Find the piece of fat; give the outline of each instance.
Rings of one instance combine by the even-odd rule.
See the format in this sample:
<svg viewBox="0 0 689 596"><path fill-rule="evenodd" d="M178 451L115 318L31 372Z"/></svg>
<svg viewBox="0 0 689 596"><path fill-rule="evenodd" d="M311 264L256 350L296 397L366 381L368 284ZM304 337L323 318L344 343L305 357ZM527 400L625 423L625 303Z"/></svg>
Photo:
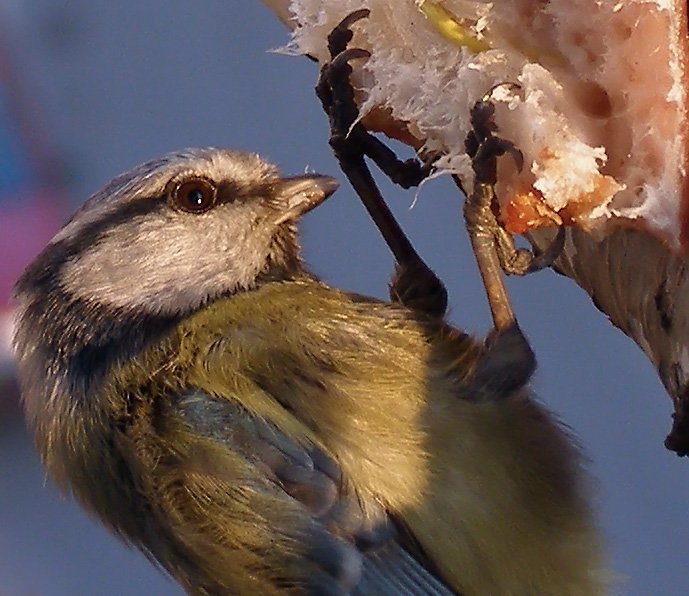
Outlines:
<svg viewBox="0 0 689 596"><path fill-rule="evenodd" d="M458 175L469 193L472 186L471 166L463 144L470 127L469 112L476 101L500 83L518 83L521 88L494 94L498 132L524 153L524 166L520 173L508 157L501 159L498 193L504 225L515 234L562 223L577 226L598 237L621 225L639 228L660 238L676 252L689 253L689 217L687 180L687 6L679 0L497 0L493 2L460 0L264 0L293 30L291 50L327 61L326 37L336 24L355 9L369 8L370 18L355 23L352 46L370 49L371 59L354 63L365 125L416 146L440 153L439 167Z"/></svg>

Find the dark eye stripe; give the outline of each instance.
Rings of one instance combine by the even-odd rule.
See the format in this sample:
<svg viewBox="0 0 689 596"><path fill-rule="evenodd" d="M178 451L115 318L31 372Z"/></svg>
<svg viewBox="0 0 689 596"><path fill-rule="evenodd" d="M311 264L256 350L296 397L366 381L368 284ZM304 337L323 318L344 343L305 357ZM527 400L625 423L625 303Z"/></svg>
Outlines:
<svg viewBox="0 0 689 596"><path fill-rule="evenodd" d="M46 346L42 347L55 358L63 360L63 366L70 370L78 371L77 380L84 385L80 390L85 392L89 383L102 377L118 358L134 355L145 345L165 333L174 325L177 318L147 315L145 325L142 313L113 312L102 306L68 296L60 282L62 269L71 258L96 243L110 230L126 221L132 221L166 207L164 201L153 199L138 199L123 205L117 210L81 228L76 236L67 238L45 248L24 272L16 284L14 294L22 297L27 309L24 320L38 321L42 327L42 333Z"/></svg>
<svg viewBox="0 0 689 596"><path fill-rule="evenodd" d="M75 236L69 237L47 246L38 256L25 271L17 282L15 292L22 293L37 287L45 288L46 285L54 285L59 278L61 269L72 256L83 252L100 241L110 230L128 221L133 221L140 217L162 210L166 207L165 203L162 199L156 198L148 199L144 198L127 202L116 210L86 225L78 230Z"/></svg>

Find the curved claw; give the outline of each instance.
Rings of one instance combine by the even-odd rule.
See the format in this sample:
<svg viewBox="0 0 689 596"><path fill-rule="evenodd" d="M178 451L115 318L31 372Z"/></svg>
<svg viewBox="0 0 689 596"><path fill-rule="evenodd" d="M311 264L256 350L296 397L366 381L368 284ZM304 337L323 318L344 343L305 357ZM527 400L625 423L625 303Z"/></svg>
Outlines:
<svg viewBox="0 0 689 596"><path fill-rule="evenodd" d="M344 50L334 57L328 65L328 70L332 72L342 67L351 60L361 58L365 58L367 59L371 57L371 53L367 50L360 48L353 48Z"/></svg>
<svg viewBox="0 0 689 596"><path fill-rule="evenodd" d="M497 183L497 158L508 153L510 154L515 162L516 167L521 171L524 162L523 155L511 141L495 136L491 134L481 141L476 143L476 149L472 159L472 167L476 176L476 181L480 183L487 183L493 185ZM475 137L468 136L466 144L468 149L471 142L474 143Z"/></svg>
<svg viewBox="0 0 689 596"><path fill-rule="evenodd" d="M566 236L566 231L564 226L560 226L557 235L546 249L538 255L535 255L528 268L526 273L532 273L551 266L555 260L559 257L563 250Z"/></svg>
<svg viewBox="0 0 689 596"><path fill-rule="evenodd" d="M353 36L353 34L350 28L354 23L370 16L370 9L364 8L355 11L346 16L329 34L327 39L329 52L332 59L342 53L347 47Z"/></svg>
<svg viewBox="0 0 689 596"><path fill-rule="evenodd" d="M362 8L352 12L343 19L336 27L336 29L344 28L347 29L351 27L351 25L358 21L370 16L370 9L366 8Z"/></svg>

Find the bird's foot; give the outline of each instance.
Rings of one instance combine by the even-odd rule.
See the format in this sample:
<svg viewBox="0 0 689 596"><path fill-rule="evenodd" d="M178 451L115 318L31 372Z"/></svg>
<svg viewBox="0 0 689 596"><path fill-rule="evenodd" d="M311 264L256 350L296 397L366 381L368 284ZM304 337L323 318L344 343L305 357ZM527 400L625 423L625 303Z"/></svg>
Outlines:
<svg viewBox="0 0 689 596"><path fill-rule="evenodd" d="M322 66L316 88L316 92L329 119L331 132L330 144L339 161L360 159L364 156L369 158L396 184L406 189L420 184L432 170L432 166L416 159L400 160L391 149L371 134L358 122L359 114L355 93L350 78L353 72L349 61L371 57L369 51L359 48L347 48L353 37L352 26L358 21L368 17L371 12L367 9L360 9L348 15L328 35L328 45L330 60Z"/></svg>
<svg viewBox="0 0 689 596"><path fill-rule="evenodd" d="M470 113L472 128L465 141L465 148L472 161L474 176L474 190L467 197L464 206L464 217L487 293L496 328L500 329L511 326L515 320L501 274L524 275L551 265L559 255L564 245L564 228L560 228L556 238L547 250L537 255L527 249L516 248L513 237L497 219L498 206L495 191L497 180L497 159L509 153L520 171L523 166L523 155L513 143L496 135L497 126L494 121L495 107L491 90L474 105Z"/></svg>
<svg viewBox="0 0 689 596"><path fill-rule="evenodd" d="M332 59L321 68L316 92L330 121L330 144L343 172L347 177L369 213L398 262L390 287L391 299L413 310L434 317L442 317L447 307L447 293L443 284L431 269L421 259L385 202L366 164L365 157L369 158L395 183L405 188L419 185L432 169L415 159L401 161L390 148L368 132L358 120L359 114L354 91L350 79L352 73L351 60L370 57L367 50L347 47L353 37L351 26L369 15L367 8L349 14L335 27L328 37L328 48Z"/></svg>

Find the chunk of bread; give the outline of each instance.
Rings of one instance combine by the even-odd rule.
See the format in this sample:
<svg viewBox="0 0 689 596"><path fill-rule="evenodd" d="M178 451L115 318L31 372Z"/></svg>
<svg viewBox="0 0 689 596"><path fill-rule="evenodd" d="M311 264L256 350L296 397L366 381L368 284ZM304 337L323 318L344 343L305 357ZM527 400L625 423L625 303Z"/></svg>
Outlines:
<svg viewBox="0 0 689 596"><path fill-rule="evenodd" d="M598 237L621 225L630 225L657 236L675 252L689 253L689 192L686 181L687 145L687 4L679 0L497 0L493 2L461 0L290 0L266 0L294 30L293 49L327 61L326 36L345 15L363 7L371 9L370 18L355 23L352 47L364 47L373 53L368 61L355 64L355 80L363 95L361 109L367 126L442 155L438 166L459 176L469 191L473 175L463 144L470 126L469 112L474 103L500 83L519 83L520 89L505 85L494 92L498 132L523 152L525 166L519 173L508 157L501 160L498 192L502 221L511 232L521 233L547 225L574 225Z"/></svg>

